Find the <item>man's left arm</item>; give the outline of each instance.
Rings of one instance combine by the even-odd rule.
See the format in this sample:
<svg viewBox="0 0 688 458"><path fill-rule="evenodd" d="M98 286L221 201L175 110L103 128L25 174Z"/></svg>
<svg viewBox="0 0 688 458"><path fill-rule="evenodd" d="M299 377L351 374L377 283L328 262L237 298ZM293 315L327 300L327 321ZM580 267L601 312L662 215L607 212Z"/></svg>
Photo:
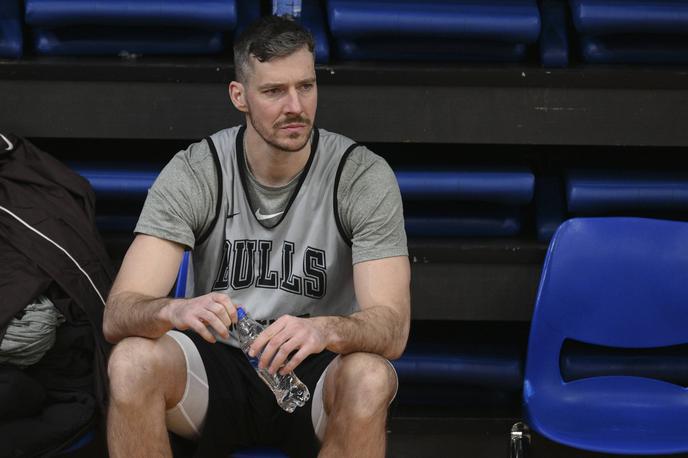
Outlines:
<svg viewBox="0 0 688 458"><path fill-rule="evenodd" d="M310 354L318 353L326 349L341 354L356 352L366 352L378 354L388 359L395 359L401 356L407 341L410 324L410 267L407 255L361 262L354 265L354 282L356 295L361 310L348 316L328 316L309 318L300 318L292 316L283 316L268 327L256 340L251 347L252 355L258 354L264 346L260 367L269 367L269 372L274 373L281 367L280 373L286 374L292 371Z"/></svg>

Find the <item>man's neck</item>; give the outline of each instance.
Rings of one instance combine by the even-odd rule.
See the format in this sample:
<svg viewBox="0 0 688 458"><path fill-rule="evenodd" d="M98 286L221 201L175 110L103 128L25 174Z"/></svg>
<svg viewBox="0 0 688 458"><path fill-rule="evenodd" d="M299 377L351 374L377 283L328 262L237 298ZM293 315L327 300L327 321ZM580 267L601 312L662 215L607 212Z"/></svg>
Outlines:
<svg viewBox="0 0 688 458"><path fill-rule="evenodd" d="M309 158L311 146L310 139L301 150L293 152L281 150L265 142L249 124L245 132L244 141L244 151L248 164L253 175L262 185L270 187L278 187L286 185L298 174L303 170Z"/></svg>

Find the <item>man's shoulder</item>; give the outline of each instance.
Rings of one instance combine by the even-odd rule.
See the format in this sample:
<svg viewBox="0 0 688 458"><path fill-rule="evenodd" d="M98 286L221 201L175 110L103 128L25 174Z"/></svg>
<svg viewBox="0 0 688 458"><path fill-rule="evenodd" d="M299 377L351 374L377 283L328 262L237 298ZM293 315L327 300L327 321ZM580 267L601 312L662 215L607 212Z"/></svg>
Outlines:
<svg viewBox="0 0 688 458"><path fill-rule="evenodd" d="M212 139L213 143L218 151L228 143L233 145L238 131L240 127L238 126L221 130L187 146L187 148L178 152L175 156L173 161L179 161L192 167L192 168L204 163L213 162L213 154L207 139L208 138Z"/></svg>
<svg viewBox="0 0 688 458"><path fill-rule="evenodd" d="M318 127L318 133L319 137L318 142L318 147L328 151L340 151L345 150L356 143L354 140L341 134L335 133Z"/></svg>
<svg viewBox="0 0 688 458"><path fill-rule="evenodd" d="M352 146L356 144L357 146L351 150L347 158L346 163L362 166L380 162L387 163L384 159L373 152L363 144L359 144L354 140L344 135L328 131L323 128L318 129L321 147L326 148L331 151L344 151Z"/></svg>
<svg viewBox="0 0 688 458"><path fill-rule="evenodd" d="M213 142L218 152L218 154L222 154L222 151L232 151L235 147L236 138L238 133L242 126L233 126L235 127L226 128L209 135L209 137Z"/></svg>

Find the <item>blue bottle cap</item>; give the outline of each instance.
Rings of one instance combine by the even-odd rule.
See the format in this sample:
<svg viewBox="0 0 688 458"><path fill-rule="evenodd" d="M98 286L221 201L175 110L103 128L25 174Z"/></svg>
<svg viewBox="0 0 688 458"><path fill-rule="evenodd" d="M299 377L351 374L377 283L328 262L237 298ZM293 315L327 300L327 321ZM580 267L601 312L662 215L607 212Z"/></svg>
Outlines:
<svg viewBox="0 0 688 458"><path fill-rule="evenodd" d="M242 307L238 307L237 309L238 319L241 320L245 318L246 317L246 313Z"/></svg>

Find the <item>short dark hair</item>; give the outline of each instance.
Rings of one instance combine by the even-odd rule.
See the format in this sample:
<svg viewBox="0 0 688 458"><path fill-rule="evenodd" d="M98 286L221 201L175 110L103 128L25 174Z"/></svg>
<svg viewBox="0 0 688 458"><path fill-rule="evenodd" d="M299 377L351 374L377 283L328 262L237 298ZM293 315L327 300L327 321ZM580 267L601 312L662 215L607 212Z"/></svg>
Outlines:
<svg viewBox="0 0 688 458"><path fill-rule="evenodd" d="M265 16L254 22L242 32L234 44L234 55L235 77L237 81L244 83L250 70L250 58L252 54L260 62L269 61L274 58L285 57L305 47L313 54L315 46L312 34L300 24L288 16Z"/></svg>

